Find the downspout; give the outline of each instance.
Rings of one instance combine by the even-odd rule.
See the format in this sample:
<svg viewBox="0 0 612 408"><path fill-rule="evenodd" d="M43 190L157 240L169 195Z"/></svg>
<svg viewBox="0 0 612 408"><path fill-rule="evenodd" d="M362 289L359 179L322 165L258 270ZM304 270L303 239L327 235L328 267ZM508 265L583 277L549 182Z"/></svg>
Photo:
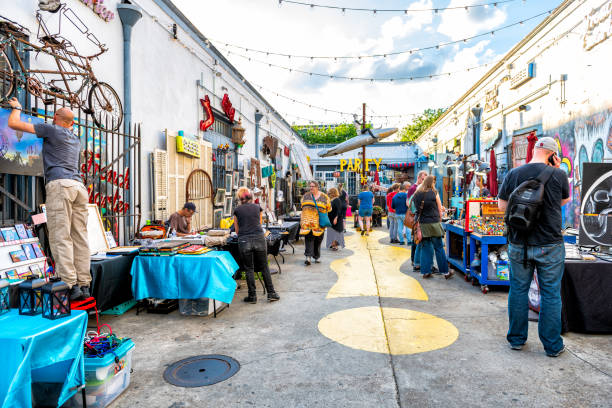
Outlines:
<svg viewBox="0 0 612 408"><path fill-rule="evenodd" d="M262 119L264 115L262 113L256 112L255 115L255 158L259 160L259 130L260 126L259 124Z"/></svg>

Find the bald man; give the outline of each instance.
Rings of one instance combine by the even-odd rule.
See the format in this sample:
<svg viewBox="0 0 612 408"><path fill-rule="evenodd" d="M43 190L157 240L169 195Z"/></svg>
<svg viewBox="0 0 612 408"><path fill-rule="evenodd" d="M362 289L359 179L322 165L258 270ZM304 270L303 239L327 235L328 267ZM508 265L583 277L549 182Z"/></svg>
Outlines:
<svg viewBox="0 0 612 408"><path fill-rule="evenodd" d="M90 297L90 257L87 234L87 213L88 193L81 178L79 167L81 144L78 136L73 133L74 113L68 108L60 108L54 113L53 124L41 123L34 125L20 120L21 104L13 97L9 102L12 108L7 124L13 130L31 133L44 140L42 152L45 178L47 223L51 250L55 263L56 274L71 287L71 300Z"/></svg>

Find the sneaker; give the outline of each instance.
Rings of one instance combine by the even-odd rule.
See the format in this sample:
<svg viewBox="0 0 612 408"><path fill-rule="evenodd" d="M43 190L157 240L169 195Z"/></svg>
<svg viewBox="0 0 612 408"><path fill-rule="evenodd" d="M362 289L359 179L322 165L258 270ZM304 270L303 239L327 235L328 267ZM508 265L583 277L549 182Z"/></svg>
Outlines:
<svg viewBox="0 0 612 408"><path fill-rule="evenodd" d="M306 266L310 266L311 264L310 258L308 257L307 257L304 263L305 263Z"/></svg>
<svg viewBox="0 0 612 408"><path fill-rule="evenodd" d="M444 274L444 278L447 280L453 277L454 273L453 271L450 271L446 274Z"/></svg>
<svg viewBox="0 0 612 408"><path fill-rule="evenodd" d="M257 297L254 295L250 295L246 297L242 300L246 303L256 304L257 302Z"/></svg>
<svg viewBox="0 0 612 408"><path fill-rule="evenodd" d="M280 300L280 299L279 295L275 292L270 292L272 293L268 293L267 298L269 302L272 302Z"/></svg>
<svg viewBox="0 0 612 408"><path fill-rule="evenodd" d="M557 357L562 354L565 350L565 345L563 345L561 349L558 351L554 353L547 353L547 356L550 357Z"/></svg>
<svg viewBox="0 0 612 408"><path fill-rule="evenodd" d="M414 265L413 268L415 271L420 271L420 265Z"/></svg>
<svg viewBox="0 0 612 408"><path fill-rule="evenodd" d="M509 347L513 350L519 351L523 349L525 344L515 345L509 344Z"/></svg>
<svg viewBox="0 0 612 408"><path fill-rule="evenodd" d="M91 297L90 289L89 286L81 286L80 289L82 293L83 298L85 298L86 299Z"/></svg>
<svg viewBox="0 0 612 408"><path fill-rule="evenodd" d="M79 286L75 285L70 289L69 297L70 295L70 300L73 301L82 299L83 295L83 294Z"/></svg>
<svg viewBox="0 0 612 408"><path fill-rule="evenodd" d="M422 277L426 279L429 278L433 277L432 276L432 273L426 273L428 274L423 274Z"/></svg>

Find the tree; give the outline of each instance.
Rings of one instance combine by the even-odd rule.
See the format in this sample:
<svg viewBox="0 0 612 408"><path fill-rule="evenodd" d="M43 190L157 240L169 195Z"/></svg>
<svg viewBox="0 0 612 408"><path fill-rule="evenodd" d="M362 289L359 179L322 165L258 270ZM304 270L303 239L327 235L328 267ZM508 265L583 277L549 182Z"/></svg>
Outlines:
<svg viewBox="0 0 612 408"><path fill-rule="evenodd" d="M414 118L412 122L400 130L400 140L405 141L414 141L426 131L445 111L442 107L437 109L427 109L420 115Z"/></svg>
<svg viewBox="0 0 612 408"><path fill-rule="evenodd" d="M357 132L353 124L340 124L336 125L321 125L293 126L293 128L302 138L307 144L336 144L341 143L353 137L357 136ZM368 125L369 128L372 125Z"/></svg>

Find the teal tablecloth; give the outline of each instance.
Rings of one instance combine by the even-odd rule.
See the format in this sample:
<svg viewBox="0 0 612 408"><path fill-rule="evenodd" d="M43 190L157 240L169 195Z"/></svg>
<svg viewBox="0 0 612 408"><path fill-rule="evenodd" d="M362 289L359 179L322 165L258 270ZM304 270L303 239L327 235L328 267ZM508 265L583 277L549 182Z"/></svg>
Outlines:
<svg viewBox="0 0 612 408"><path fill-rule="evenodd" d="M50 405L60 406L77 392L79 386L84 384L84 371L83 342L87 327L87 312L73 310L71 316L55 320L44 319L41 315L33 316L20 316L17 309L13 309L0 317L0 408L32 407L32 383L56 383L55 392L46 392L42 395L36 395L38 404L44 403ZM40 398L47 400L41 402Z"/></svg>
<svg viewBox="0 0 612 408"><path fill-rule="evenodd" d="M238 266L228 251L212 251L201 255L145 256L137 256L134 260L131 270L132 280L132 292L136 300L148 298L173 299L189 299L210 298L226 303L231 303L236 289L236 283L232 277Z"/></svg>

